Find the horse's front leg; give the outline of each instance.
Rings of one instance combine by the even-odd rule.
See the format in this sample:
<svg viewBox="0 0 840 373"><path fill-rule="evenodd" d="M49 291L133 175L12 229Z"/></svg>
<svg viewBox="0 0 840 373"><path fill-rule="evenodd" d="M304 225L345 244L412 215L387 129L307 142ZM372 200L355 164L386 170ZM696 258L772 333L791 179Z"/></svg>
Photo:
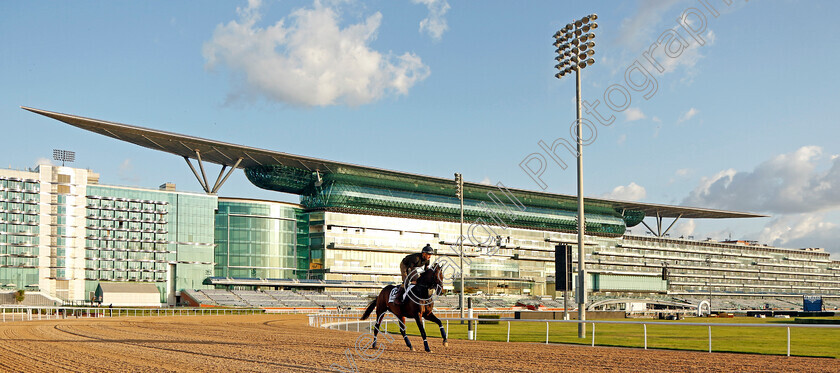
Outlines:
<svg viewBox="0 0 840 373"><path fill-rule="evenodd" d="M427 338L424 326L424 322L422 316L419 314L415 316L415 320L421 335L424 344L424 348L426 352L431 352L427 339Z"/></svg>
<svg viewBox="0 0 840 373"><path fill-rule="evenodd" d="M412 346L410 341L406 333L405 317L400 315L399 319L400 323L400 326L399 324L401 334L407 346L411 351L415 351L415 350Z"/></svg>
<svg viewBox="0 0 840 373"><path fill-rule="evenodd" d="M429 320L437 324L439 328L443 342L443 346L446 347L448 346L448 339L444 328L440 319L436 317L433 313L429 313L429 314L425 316L425 319Z"/></svg>

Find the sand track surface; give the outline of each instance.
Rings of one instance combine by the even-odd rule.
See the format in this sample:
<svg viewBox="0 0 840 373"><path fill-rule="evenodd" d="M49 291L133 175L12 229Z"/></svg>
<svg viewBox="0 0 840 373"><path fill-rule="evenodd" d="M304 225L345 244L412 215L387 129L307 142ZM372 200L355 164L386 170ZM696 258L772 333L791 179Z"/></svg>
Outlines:
<svg viewBox="0 0 840 373"><path fill-rule="evenodd" d="M246 316L123 317L0 323L0 371L31 372L85 372L98 371L157 372L161 371L182 372L204 371L267 372L355 371L366 372L464 372L643 371L672 372L698 371L709 372L840 372L840 361L833 359L631 349L621 348L450 340L449 347L443 347L440 339L429 338L433 353L408 351L401 337L380 339L380 350L365 349L369 342L361 333L319 329L308 326L306 316L292 315ZM412 343L422 351L422 340L412 336Z"/></svg>

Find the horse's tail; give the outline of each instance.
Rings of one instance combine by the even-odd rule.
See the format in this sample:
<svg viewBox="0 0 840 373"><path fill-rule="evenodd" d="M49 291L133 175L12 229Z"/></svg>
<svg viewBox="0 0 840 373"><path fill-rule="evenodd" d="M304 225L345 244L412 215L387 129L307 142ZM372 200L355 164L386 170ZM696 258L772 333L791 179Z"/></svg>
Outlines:
<svg viewBox="0 0 840 373"><path fill-rule="evenodd" d="M360 320L366 320L370 315L374 309L376 305L378 298L371 301L371 302L361 317Z"/></svg>

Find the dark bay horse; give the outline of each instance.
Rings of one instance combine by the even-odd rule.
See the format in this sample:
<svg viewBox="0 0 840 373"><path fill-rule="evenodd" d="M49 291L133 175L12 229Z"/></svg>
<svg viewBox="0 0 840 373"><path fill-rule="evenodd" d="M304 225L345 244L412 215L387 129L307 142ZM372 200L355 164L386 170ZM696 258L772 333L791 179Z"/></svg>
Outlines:
<svg viewBox="0 0 840 373"><path fill-rule="evenodd" d="M367 319L375 307L377 316L374 331L374 338L372 348L376 348L376 342L383 316L389 311L395 315L400 322L400 331L407 346L411 351L415 351L406 335L405 318L409 317L414 319L422 336L426 352L431 352L424 327L423 318L436 323L439 327L444 347L448 346L448 340L441 321L433 313L434 304L433 296L441 293L443 285L443 268L436 262L426 271L419 275L416 285L411 288L400 307L388 302L390 293L396 286L390 284L381 290L377 298L370 303L360 320Z"/></svg>

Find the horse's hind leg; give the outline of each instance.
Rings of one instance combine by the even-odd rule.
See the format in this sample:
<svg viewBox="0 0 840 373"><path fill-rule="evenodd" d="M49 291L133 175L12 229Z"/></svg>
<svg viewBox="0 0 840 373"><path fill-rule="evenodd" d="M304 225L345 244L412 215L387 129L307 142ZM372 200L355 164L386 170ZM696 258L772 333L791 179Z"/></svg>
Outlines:
<svg viewBox="0 0 840 373"><path fill-rule="evenodd" d="M380 329L380 326L384 313L377 313L376 321L373 329L373 333L374 337L373 338L372 349L376 350L377 346L377 337L379 333Z"/></svg>
<svg viewBox="0 0 840 373"><path fill-rule="evenodd" d="M399 324L401 334L407 346L411 351L415 351L411 344L411 343L406 333L405 316L401 316L397 319L399 319L400 325Z"/></svg>
<svg viewBox="0 0 840 373"><path fill-rule="evenodd" d="M440 319L436 317L433 313L430 313L424 317L426 319L435 323L438 325L443 341L443 346L446 347L448 346L448 339L444 328Z"/></svg>

